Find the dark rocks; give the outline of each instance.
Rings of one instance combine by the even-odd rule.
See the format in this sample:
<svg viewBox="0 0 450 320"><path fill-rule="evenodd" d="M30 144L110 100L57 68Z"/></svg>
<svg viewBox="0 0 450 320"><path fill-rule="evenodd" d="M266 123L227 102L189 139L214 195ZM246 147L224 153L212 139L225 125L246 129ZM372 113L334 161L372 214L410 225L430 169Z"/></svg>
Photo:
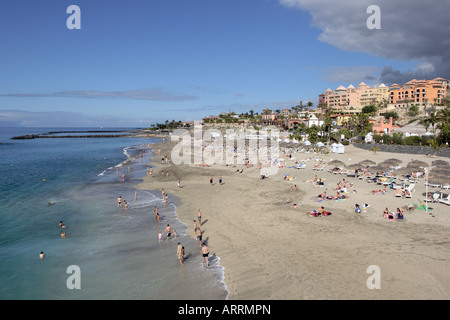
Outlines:
<svg viewBox="0 0 450 320"><path fill-rule="evenodd" d="M378 147L380 152L402 153L403 154L419 154L423 155L434 154L433 148L424 146L419 146L397 145L374 144L354 143L353 142L353 146L357 147L362 149L369 150L376 146ZM436 156L446 157L450 158L450 148L446 147L442 147L437 153Z"/></svg>

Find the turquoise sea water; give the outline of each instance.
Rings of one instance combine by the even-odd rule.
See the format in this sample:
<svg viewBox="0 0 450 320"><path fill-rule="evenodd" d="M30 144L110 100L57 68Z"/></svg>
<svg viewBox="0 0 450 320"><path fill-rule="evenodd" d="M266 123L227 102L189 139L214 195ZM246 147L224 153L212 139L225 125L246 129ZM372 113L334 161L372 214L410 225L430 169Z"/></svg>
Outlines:
<svg viewBox="0 0 450 320"><path fill-rule="evenodd" d="M223 272L219 257L213 257L209 268L202 267L199 243L186 234L187 226L176 218L176 200L169 195L169 205L163 202L158 191L137 190L133 187L144 177L148 162L153 155L151 144L160 141L152 138L66 138L23 140L10 140L12 136L43 133L51 131L68 131L68 128L0 128L0 173L1 177L0 194L0 299L200 299L226 299L228 292L223 281ZM74 265L79 267L81 289L68 289L67 282L72 275L68 267ZM177 231L178 237L158 242L158 232L163 230L168 223ZM177 241L185 247L187 259L185 265L181 268L176 257ZM117 208L116 200L119 195L130 204L128 210ZM60 220L66 225L67 238L61 238ZM160 224L155 221L153 207L158 207L161 218ZM46 255L44 259L38 258L41 251Z"/></svg>

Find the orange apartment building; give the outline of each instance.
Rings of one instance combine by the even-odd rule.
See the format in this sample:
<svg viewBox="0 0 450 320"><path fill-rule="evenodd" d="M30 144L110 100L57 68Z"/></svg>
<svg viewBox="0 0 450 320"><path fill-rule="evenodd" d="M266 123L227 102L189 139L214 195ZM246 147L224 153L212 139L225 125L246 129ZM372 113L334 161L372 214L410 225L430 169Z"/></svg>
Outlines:
<svg viewBox="0 0 450 320"><path fill-rule="evenodd" d="M396 106L394 107L406 107L408 103L413 104L418 104L422 105L435 103L440 105L447 93L447 88L448 80L441 78L436 78L432 80L420 80L414 79L406 83L401 87L397 84L391 85L389 91L389 98L388 103Z"/></svg>

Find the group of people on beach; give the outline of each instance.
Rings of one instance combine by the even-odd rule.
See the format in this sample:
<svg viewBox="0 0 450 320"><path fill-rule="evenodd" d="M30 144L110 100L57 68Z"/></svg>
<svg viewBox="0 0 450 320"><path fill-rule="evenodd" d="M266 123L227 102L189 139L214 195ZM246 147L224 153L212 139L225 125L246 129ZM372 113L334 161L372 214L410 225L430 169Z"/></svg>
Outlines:
<svg viewBox="0 0 450 320"><path fill-rule="evenodd" d="M200 227L202 226L201 215L201 211L199 208L197 215L197 220L194 219L194 236L198 239L201 250L202 258L202 265L209 266L209 249L206 244L202 239L203 233ZM177 257L179 261L180 265L184 265L185 257L185 248L178 241L177 252ZM164 232L167 232L167 238L169 239L171 231L169 224ZM160 242L161 240L161 232L159 235ZM176 233L175 236L176 238Z"/></svg>
<svg viewBox="0 0 450 320"><path fill-rule="evenodd" d="M390 212L387 207L383 210L383 218L385 218L391 221L398 220L403 220L404 216L404 212L401 208L397 208L395 215L394 212ZM395 216L396 214L396 218Z"/></svg>

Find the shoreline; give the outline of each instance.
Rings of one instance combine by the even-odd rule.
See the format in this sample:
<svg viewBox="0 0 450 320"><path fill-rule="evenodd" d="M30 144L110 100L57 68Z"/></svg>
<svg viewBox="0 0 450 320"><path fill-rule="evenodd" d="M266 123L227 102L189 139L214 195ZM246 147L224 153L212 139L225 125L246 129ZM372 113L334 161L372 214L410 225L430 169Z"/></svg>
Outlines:
<svg viewBox="0 0 450 320"><path fill-rule="evenodd" d="M450 257L449 235L450 219L446 214L447 206L438 203L429 205L434 209L431 215L419 210L405 213L405 221L388 221L382 217L382 211L387 205L392 210L423 199L424 181L419 182L411 200L394 197L394 191L390 190L385 194L371 194L371 189L382 187L349 177L357 192L348 194L348 199L339 202L330 200L319 203L311 199L325 190L330 194L335 193L334 186L345 176L310 169L321 156L328 162L332 159L339 159L347 163L356 163L364 159L372 159L377 162L394 157L403 159L403 165L413 158L430 162L434 160L423 155L397 154L382 152L375 154L351 146L346 148L346 153L325 155L296 153L297 160L311 158L304 170L289 168L289 163L268 179L259 179L259 171L255 168L246 168L242 165L231 167L215 164L210 167L201 167L191 164L159 164L157 153L149 164L154 166L153 177L145 177L143 182L135 187L147 190L163 190L180 200L176 213L180 221L188 226L187 232L193 237L193 221L199 208L203 213L205 233L210 251L220 257L220 263L224 270L224 282L229 293L227 300L278 299L448 299L450 295L450 279L446 271ZM366 283L369 276L366 269L373 264L381 268L382 290L369 290ZM330 216L314 218L304 213L321 205L334 213ZM165 141L152 145L170 158L173 142ZM311 179L316 175L325 179L325 186L314 187L305 180ZM355 214L352 207L356 203L369 203L370 207L360 214ZM291 181L283 181L283 173L297 178ZM299 191L290 191L290 183L299 185ZM220 174L224 180L223 186L216 183ZM160 176L162 170L170 172L168 177ZM235 172L235 168L245 168L241 174ZM282 205L288 198L292 198L290 205ZM210 187L209 176L214 177L214 184ZM177 188L177 178L181 179L181 189ZM302 205L294 208L293 203Z"/></svg>
<svg viewBox="0 0 450 320"><path fill-rule="evenodd" d="M152 144L150 148L154 147L155 151L146 166L153 168L153 172L152 176L145 175L142 178L142 182L138 183L133 186L136 189L147 191L157 197L160 197L161 187L157 188L155 184L166 185L164 182L175 178L173 176L165 177L160 176L163 167L169 164L159 162L158 157L161 155L157 153L157 149L168 150L165 148L160 148L171 141L167 140L168 136L162 135L158 135L151 138L157 138L162 140L162 141ZM183 201L179 196L175 194L174 189L175 188L167 187L163 187L166 193L169 197L169 203L172 203L175 207L174 215L175 215L174 219L186 226L186 232L185 236L189 237L192 241L198 241L197 237L195 237L189 232L192 228L186 220L180 217L179 210L183 205ZM222 270L220 279L218 279L219 284L221 284L227 293L224 300L228 300L230 295L225 279L225 269L221 262L221 257L212 252L211 251L210 260L211 262L211 255L214 256L214 260L218 259L217 263ZM206 243L208 239L203 238ZM198 252L200 255L200 247ZM176 178L174 182L176 185Z"/></svg>

